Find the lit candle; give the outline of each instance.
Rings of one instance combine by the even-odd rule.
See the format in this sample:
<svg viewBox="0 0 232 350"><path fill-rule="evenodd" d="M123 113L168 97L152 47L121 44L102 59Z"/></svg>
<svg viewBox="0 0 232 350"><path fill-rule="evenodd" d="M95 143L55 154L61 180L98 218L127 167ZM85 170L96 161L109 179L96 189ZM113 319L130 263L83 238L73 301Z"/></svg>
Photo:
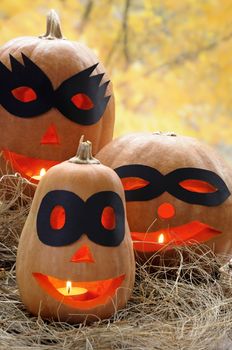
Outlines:
<svg viewBox="0 0 232 350"><path fill-rule="evenodd" d="M70 294L71 288L72 290L72 285L71 281L67 281L66 284L66 288L67 294Z"/></svg>
<svg viewBox="0 0 232 350"><path fill-rule="evenodd" d="M163 233L161 233L158 237L158 242L159 244L163 244L164 242L164 238L165 238Z"/></svg>
<svg viewBox="0 0 232 350"><path fill-rule="evenodd" d="M71 281L67 281L66 283L66 287L62 288L57 288L58 292L65 296L73 296L85 294L88 290L84 288L80 287L72 287L72 283Z"/></svg>
<svg viewBox="0 0 232 350"><path fill-rule="evenodd" d="M32 176L32 179L37 180L39 181L43 175L44 176L46 173L46 171L43 167L40 171L40 174L38 175Z"/></svg>

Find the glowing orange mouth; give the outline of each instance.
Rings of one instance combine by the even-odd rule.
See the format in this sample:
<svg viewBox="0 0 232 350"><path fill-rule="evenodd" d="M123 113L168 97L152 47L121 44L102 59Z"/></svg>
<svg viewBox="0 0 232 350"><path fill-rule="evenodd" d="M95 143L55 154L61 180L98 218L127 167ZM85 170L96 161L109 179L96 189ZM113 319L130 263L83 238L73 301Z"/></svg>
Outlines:
<svg viewBox="0 0 232 350"><path fill-rule="evenodd" d="M130 232L133 240L134 249L138 251L145 252L154 252L159 250L163 248L168 249L172 248L174 246L189 245L195 243L202 243L207 241L211 239L215 236L222 233L222 232L216 229L198 221L194 221L180 226L166 228L153 232L144 233L140 232ZM159 242L159 238L162 235L163 242Z"/></svg>
<svg viewBox="0 0 232 350"><path fill-rule="evenodd" d="M52 276L46 275L40 273L34 272L33 275L36 280L42 289L55 299L64 304L71 306L75 308L84 309L89 309L106 303L109 298L114 296L116 291L121 285L125 278L125 274L117 277L105 280L94 281L88 282L72 282L72 288L82 290L81 294L73 295L64 295L58 291L65 288L67 281L56 278Z"/></svg>
<svg viewBox="0 0 232 350"><path fill-rule="evenodd" d="M40 181L38 179L41 169L45 169L46 172L50 167L51 167L55 165L61 163L57 161L47 160L40 159L27 157L23 155L12 152L8 150L3 150L3 155L6 161L9 161L14 171L18 172L25 178L31 182L36 184Z"/></svg>

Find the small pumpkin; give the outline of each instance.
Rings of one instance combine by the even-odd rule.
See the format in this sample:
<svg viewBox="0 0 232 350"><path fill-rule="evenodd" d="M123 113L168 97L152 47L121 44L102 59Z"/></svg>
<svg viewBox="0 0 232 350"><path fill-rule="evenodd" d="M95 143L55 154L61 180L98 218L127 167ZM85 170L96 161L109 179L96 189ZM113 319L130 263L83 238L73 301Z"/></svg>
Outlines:
<svg viewBox="0 0 232 350"><path fill-rule="evenodd" d="M99 318L108 318L117 310L124 307L133 289L135 271L133 247L125 214L125 204L124 193L120 180L113 170L100 164L91 154L91 143L81 141L77 156L50 169L41 180L37 188L30 212L21 235L17 255L17 280L22 301L33 315L39 314L45 318L51 318L71 322L93 321Z"/></svg>
<svg viewBox="0 0 232 350"><path fill-rule="evenodd" d="M158 132L153 134L149 133L139 133L126 135L115 140L104 147L97 155L98 159L104 164L114 169L120 177L123 184L126 196L128 222L137 256L145 260L157 251L166 250L174 246L204 243L213 249L216 254L224 254L230 256L232 252L232 239L231 234L232 218L231 214L232 208L232 171L229 165L211 148L193 138L177 135L173 133L164 133Z"/></svg>
<svg viewBox="0 0 232 350"><path fill-rule="evenodd" d="M40 37L19 37L8 42L0 48L0 78L2 87L0 91L0 126L1 130L0 149L3 154L0 165L3 172L6 168L6 162L10 162L13 171L19 173L25 178L36 184L44 173L52 166L71 157L75 152L76 141L83 133L93 144L93 150L94 154L112 139L114 123L114 98L111 84L107 76L105 69L93 52L83 44L76 42L72 42L64 38L61 32L59 19L55 11L51 10L48 15L47 22L47 31L45 35Z"/></svg>

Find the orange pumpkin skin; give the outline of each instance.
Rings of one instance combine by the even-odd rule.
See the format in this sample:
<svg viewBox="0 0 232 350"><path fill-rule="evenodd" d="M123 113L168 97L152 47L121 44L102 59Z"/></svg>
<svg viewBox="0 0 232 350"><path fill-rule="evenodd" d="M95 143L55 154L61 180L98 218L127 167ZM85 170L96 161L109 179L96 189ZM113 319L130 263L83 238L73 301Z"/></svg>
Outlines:
<svg viewBox="0 0 232 350"><path fill-rule="evenodd" d="M76 151L76 142L83 133L93 144L93 155L112 139L114 124L114 97L111 83L109 83L104 96L111 96L107 104L104 112L102 116L95 124L87 125L82 125L72 121L59 112L57 108L52 108L48 111L38 116L27 118L17 117L10 113L0 105L0 127L2 131L0 143L0 150L6 151L0 162L0 166L3 172L6 167L5 163L7 159L11 161L13 171L21 173L22 176L30 180L33 175L38 175L38 167L47 169L55 164L63 161L74 155ZM57 37L55 32L52 38L48 35L44 37L22 37L16 38L8 42L0 48L0 60L7 68L11 70L10 55L23 64L22 53L35 63L47 76L55 89L65 80L99 62L98 58L95 55L89 48L82 44ZM109 80L105 69L100 62L90 76L104 73L101 81L100 86ZM43 142L44 137L49 130L55 130L58 142ZM32 165L34 159L41 160L41 164L37 165L33 170ZM22 156L27 159L20 160ZM26 168L21 164L26 164Z"/></svg>
<svg viewBox="0 0 232 350"><path fill-rule="evenodd" d="M133 238L135 251L140 259L146 260L157 251L166 251L169 255L166 244L171 240L173 245L182 245L194 243L203 243L213 249L216 254L222 254L230 257L232 253L232 240L231 231L232 219L231 215L232 205L232 197L230 194L224 202L219 205L213 206L208 206L196 204L191 204L177 198L167 192L163 192L162 194L153 199L140 201L127 201L127 217L130 229ZM156 133L137 133L123 136L113 141L104 147L97 155L98 159L104 164L114 169L131 164L139 164L148 166L157 170L164 175L180 168L197 168L209 170L219 175L226 185L231 194L232 188L232 171L229 166L214 150L193 138L168 134ZM168 205L171 212L166 211L167 218L162 217L162 211ZM159 243L159 237L163 234L164 244ZM181 230L176 229L176 233L174 237L173 233L177 227L181 227ZM153 239L149 238L150 232L153 232ZM204 229L200 230L199 227L203 224ZM202 190L210 193L210 188L206 190ZM199 222L197 227L195 221ZM194 224L188 225L194 221ZM171 250L171 244L168 249ZM156 186L159 187L158 181ZM143 233L143 237L139 234Z"/></svg>
<svg viewBox="0 0 232 350"><path fill-rule="evenodd" d="M115 311L124 307L130 296L134 282L135 268L133 248L127 222L125 217L125 235L119 246L108 247L97 244L92 241L84 234L74 243L64 246L55 247L44 244L38 237L36 226L36 218L41 201L45 194L50 191L57 190L71 191L85 201L96 192L105 191L112 191L118 194L122 200L125 208L124 192L118 177L111 169L100 164L74 164L67 161L51 168L40 182L37 188L30 212L24 227L19 244L17 258L17 280L21 297L28 310L35 315L39 314L44 318L52 318L73 323L85 321L89 323L98 319L110 317ZM42 288L34 277L35 273L55 277L63 281L84 282L84 287L91 281L107 280L117 278L118 288L112 292L109 298L106 293L103 300L99 299L71 303L66 303L53 297L53 293ZM89 261L84 260L73 262L73 255L77 261L77 255L89 248L91 256Z"/></svg>

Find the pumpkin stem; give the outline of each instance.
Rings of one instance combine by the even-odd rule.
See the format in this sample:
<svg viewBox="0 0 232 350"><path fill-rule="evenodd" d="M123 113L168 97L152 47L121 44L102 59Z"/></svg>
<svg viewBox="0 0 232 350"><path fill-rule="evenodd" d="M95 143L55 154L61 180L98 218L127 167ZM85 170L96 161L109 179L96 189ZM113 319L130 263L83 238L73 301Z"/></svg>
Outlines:
<svg viewBox="0 0 232 350"><path fill-rule="evenodd" d="M39 38L44 39L52 40L59 39L65 39L62 34L61 30L60 21L59 17L57 13L54 9L52 9L48 12L47 19L47 26L45 35L39 36Z"/></svg>
<svg viewBox="0 0 232 350"><path fill-rule="evenodd" d="M100 161L93 157L92 154L92 143L89 141L83 141L84 139L84 135L82 135L80 139L79 145L76 156L70 159L69 158L69 162L77 164L100 164Z"/></svg>
<svg viewBox="0 0 232 350"><path fill-rule="evenodd" d="M151 133L154 135L161 135L168 136L172 136L176 137L178 135L176 133L172 132L165 132L158 131Z"/></svg>

